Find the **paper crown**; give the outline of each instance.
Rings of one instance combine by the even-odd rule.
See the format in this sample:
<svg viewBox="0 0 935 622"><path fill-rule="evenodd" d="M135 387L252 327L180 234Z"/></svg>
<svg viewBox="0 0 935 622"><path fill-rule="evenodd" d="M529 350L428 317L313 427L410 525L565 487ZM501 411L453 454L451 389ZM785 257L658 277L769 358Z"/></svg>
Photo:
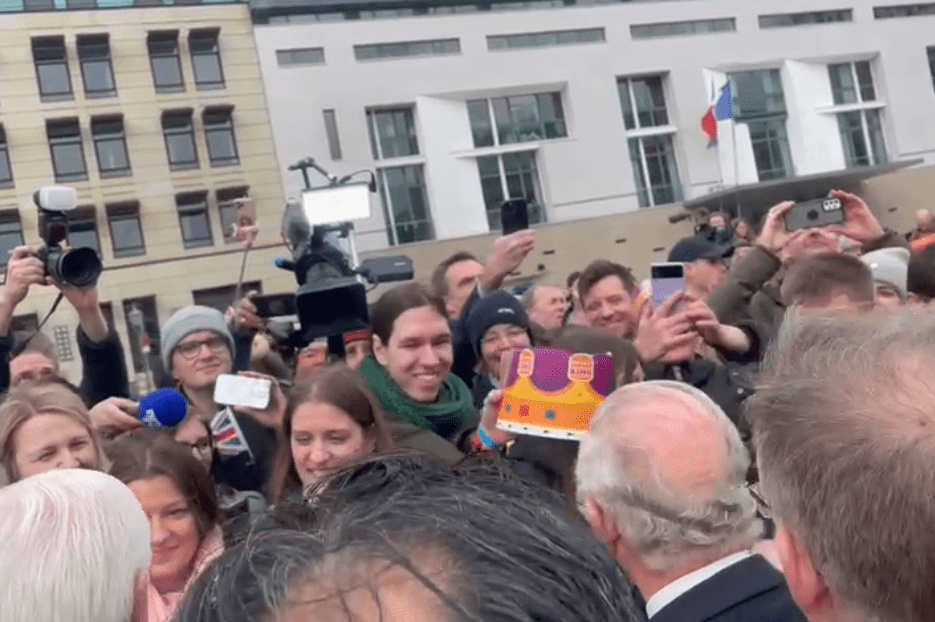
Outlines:
<svg viewBox="0 0 935 622"><path fill-rule="evenodd" d="M576 440L586 435L590 421L596 409L614 389L614 372L612 358L606 355L595 356L551 348L536 348L513 351L505 377L504 394L498 418L498 427L514 433Z"/></svg>

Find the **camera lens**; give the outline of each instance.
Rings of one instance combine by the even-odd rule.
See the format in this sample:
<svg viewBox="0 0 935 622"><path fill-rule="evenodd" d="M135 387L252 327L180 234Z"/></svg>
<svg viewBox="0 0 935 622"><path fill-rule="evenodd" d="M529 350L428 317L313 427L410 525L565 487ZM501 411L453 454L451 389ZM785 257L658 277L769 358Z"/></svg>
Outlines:
<svg viewBox="0 0 935 622"><path fill-rule="evenodd" d="M82 287L95 284L102 271L102 263L96 252L90 248L78 248L62 253L59 257L57 263L57 271L60 279L64 282L77 287Z"/></svg>
<svg viewBox="0 0 935 622"><path fill-rule="evenodd" d="M810 221L814 221L818 219L819 215L818 211L816 210L809 210L806 215L807 219Z"/></svg>

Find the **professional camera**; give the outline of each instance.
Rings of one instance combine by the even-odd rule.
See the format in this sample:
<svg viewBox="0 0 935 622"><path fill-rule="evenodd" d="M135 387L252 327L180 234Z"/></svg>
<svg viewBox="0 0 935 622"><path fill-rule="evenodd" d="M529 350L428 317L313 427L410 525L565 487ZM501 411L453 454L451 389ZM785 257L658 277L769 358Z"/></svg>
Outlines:
<svg viewBox="0 0 935 622"><path fill-rule="evenodd" d="M300 201L290 201L286 206L282 226L282 234L293 256L292 260L276 260L276 266L294 272L298 285L295 297L295 311L301 326L298 342L303 345L321 337L329 337L334 348L343 347L340 337L348 332L369 328L370 323L365 284L411 280L414 275L412 261L406 256L383 257L358 262L354 238L353 221L370 217L370 194L376 191L376 183L350 183L349 176L339 180L322 169L310 158L288 168L302 171L306 181L306 188ZM329 179L331 185L311 189L307 175L307 168L315 169ZM348 239L351 258L326 238L333 234Z"/></svg>
<svg viewBox="0 0 935 622"><path fill-rule="evenodd" d="M103 269L102 263L96 252L90 248L66 248L68 243L68 220L67 213L77 207L77 192L72 188L51 186L42 188L34 193L33 198L39 212L39 233L44 243L39 250L39 258L44 262L46 274L57 281L77 287L83 287L95 285Z"/></svg>

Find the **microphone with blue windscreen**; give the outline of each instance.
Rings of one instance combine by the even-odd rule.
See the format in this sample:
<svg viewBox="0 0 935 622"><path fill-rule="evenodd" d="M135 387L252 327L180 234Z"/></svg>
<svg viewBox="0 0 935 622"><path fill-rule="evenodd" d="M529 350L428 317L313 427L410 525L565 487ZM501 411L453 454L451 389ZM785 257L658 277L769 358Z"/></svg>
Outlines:
<svg viewBox="0 0 935 622"><path fill-rule="evenodd" d="M184 396L176 389L168 388L156 391L144 397L139 403L139 418L145 426L153 428L173 428L179 425L185 418L187 414L187 402Z"/></svg>

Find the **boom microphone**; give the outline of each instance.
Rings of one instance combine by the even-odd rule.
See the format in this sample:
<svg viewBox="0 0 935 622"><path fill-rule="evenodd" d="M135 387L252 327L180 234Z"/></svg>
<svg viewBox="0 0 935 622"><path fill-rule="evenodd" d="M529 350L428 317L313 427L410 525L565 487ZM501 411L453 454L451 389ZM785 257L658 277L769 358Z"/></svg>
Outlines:
<svg viewBox="0 0 935 622"><path fill-rule="evenodd" d="M148 395L141 400L139 406L139 418L145 426L153 428L173 428L179 425L185 418L187 414L187 402L184 396L176 389L167 388L159 390Z"/></svg>

